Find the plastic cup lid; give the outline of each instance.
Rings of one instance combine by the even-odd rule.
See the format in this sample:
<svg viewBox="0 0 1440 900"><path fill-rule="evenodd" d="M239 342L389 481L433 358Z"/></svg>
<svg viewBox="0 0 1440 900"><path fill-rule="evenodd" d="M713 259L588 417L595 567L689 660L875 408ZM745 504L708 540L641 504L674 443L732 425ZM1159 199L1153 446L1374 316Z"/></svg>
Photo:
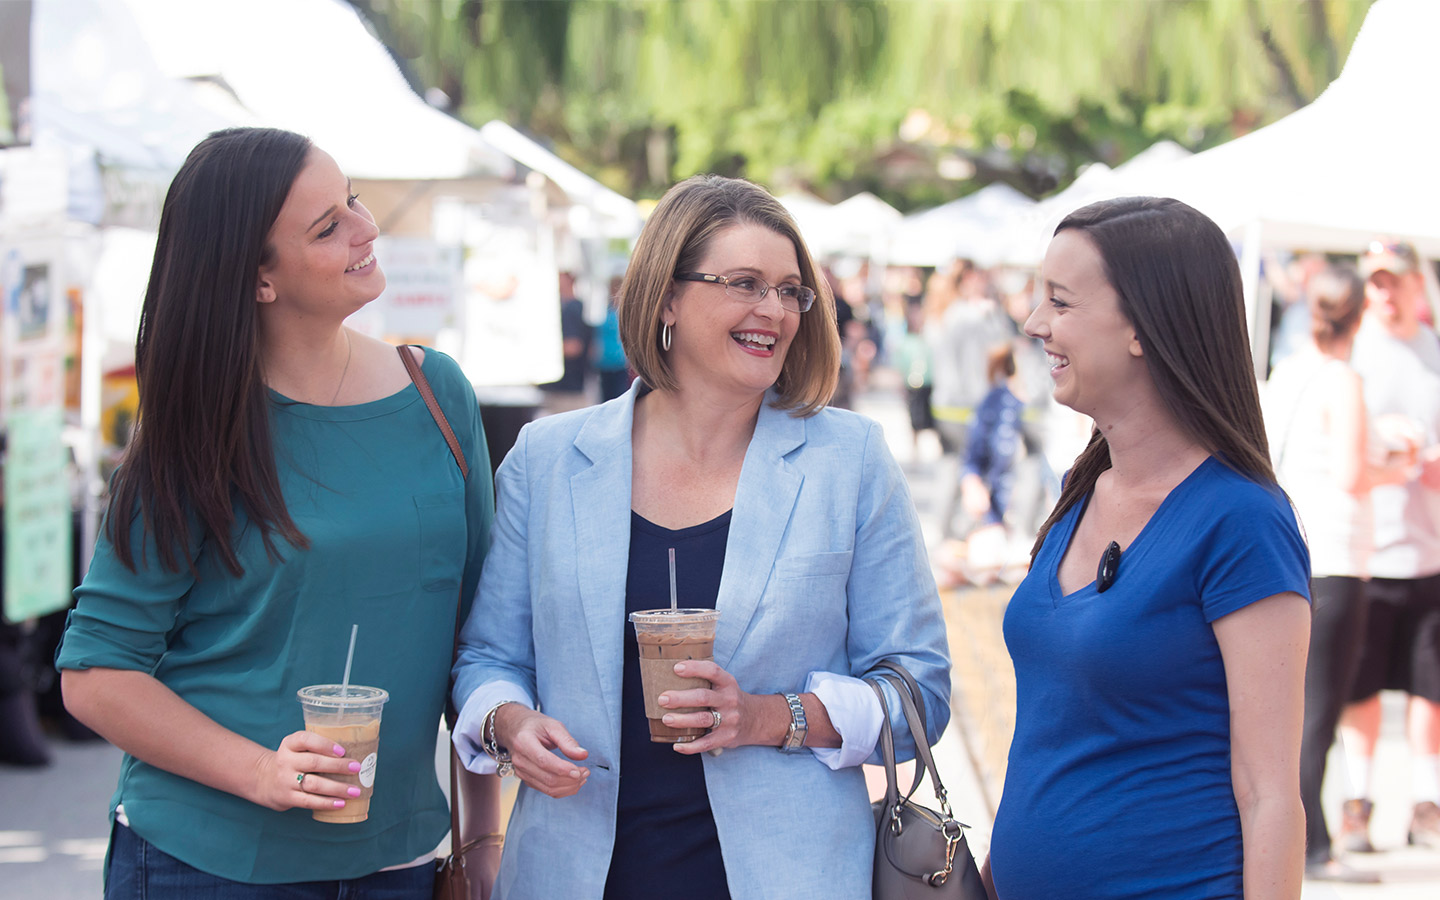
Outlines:
<svg viewBox="0 0 1440 900"><path fill-rule="evenodd" d="M352 684L348 686L348 692L342 696L342 684L326 684L308 686L297 691L297 696L301 702L314 707L334 709L338 710L356 706L371 706L385 703L388 699L388 692L383 689Z"/></svg>
<svg viewBox="0 0 1440 900"><path fill-rule="evenodd" d="M662 608L653 610L638 611L630 614L628 618L632 622L643 624L686 624L708 622L718 619L719 615L718 610L702 608L676 609Z"/></svg>

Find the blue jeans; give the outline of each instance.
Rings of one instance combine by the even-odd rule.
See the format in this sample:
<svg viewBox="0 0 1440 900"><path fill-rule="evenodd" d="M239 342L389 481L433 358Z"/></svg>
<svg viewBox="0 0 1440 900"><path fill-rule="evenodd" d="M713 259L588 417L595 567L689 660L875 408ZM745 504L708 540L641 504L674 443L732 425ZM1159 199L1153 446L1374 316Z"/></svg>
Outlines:
<svg viewBox="0 0 1440 900"><path fill-rule="evenodd" d="M247 884L208 874L164 853L123 825L117 823L113 826L104 900L299 900L431 900L434 881L434 866L426 864L403 869L376 872L357 879L279 884Z"/></svg>

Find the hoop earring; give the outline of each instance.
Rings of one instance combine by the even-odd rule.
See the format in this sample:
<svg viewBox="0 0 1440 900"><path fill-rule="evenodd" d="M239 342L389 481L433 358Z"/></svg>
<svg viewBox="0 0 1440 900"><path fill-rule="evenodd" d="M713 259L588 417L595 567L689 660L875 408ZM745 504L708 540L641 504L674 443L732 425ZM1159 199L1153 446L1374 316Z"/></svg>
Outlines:
<svg viewBox="0 0 1440 900"><path fill-rule="evenodd" d="M661 341L662 350L668 351L671 349L672 341L672 326L665 322L662 326Z"/></svg>

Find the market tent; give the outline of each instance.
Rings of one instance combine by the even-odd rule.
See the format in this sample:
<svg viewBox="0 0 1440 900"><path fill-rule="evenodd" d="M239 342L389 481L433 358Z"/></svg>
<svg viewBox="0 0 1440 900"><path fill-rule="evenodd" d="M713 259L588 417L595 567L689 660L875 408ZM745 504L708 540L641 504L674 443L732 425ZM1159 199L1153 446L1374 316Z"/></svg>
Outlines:
<svg viewBox="0 0 1440 900"><path fill-rule="evenodd" d="M776 198L789 211L813 255L820 256L818 248L827 238L829 227L828 218L833 205L805 191L795 191L781 195Z"/></svg>
<svg viewBox="0 0 1440 900"><path fill-rule="evenodd" d="M1159 141L1115 168L1098 162L1086 167L1067 188L1039 202L1012 220L994 240L1001 246L997 261L1012 266L1037 267L1043 258L1051 236L1061 220L1072 211L1098 200L1144 192L1138 186L1156 174L1169 171L1181 160L1193 155L1174 141Z"/></svg>
<svg viewBox="0 0 1440 900"><path fill-rule="evenodd" d="M889 261L890 265L941 266L956 258L968 258L983 266L990 266L1000 261L1003 243L997 239L1007 225L1026 214L1035 204L1033 200L1008 185L997 183L988 186L968 196L937 207L907 216L891 231Z"/></svg>
<svg viewBox="0 0 1440 900"><path fill-rule="evenodd" d="M428 105L407 83L387 49L370 34L352 6L339 0L250 0L236 4L196 3L191 0L119 0L134 17L160 70L174 78L216 78L262 123L304 133L334 155L351 177L379 179L458 179L478 176L506 178L513 174L513 165L469 126Z"/></svg>
<svg viewBox="0 0 1440 900"><path fill-rule="evenodd" d="M480 134L488 143L524 166L549 178L575 205L570 212L571 226L575 231L603 237L635 237L644 221L638 207L634 202L597 181L537 142L503 121L493 120L480 127Z"/></svg>
<svg viewBox="0 0 1440 900"><path fill-rule="evenodd" d="M1429 109L1430 95L1440 83L1440 5L1430 0L1379 0L1371 8L1338 79L1313 103L1269 126L1135 181L1136 189L1175 196L1203 210L1229 232L1261 245L1355 253L1377 234L1409 237L1426 256L1440 256L1440 173L1434 158L1440 143L1440 123Z"/></svg>
<svg viewBox="0 0 1440 900"><path fill-rule="evenodd" d="M869 258L883 264L887 249L889 232L903 217L899 211L883 200L869 192L862 192L830 207L824 221L824 228L818 236L819 245L810 248L818 256L840 256Z"/></svg>

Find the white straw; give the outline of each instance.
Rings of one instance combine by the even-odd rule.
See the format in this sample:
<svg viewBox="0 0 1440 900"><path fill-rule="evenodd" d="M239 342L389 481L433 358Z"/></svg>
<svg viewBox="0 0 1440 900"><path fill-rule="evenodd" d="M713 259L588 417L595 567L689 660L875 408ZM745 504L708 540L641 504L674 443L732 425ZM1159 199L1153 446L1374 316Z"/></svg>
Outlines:
<svg viewBox="0 0 1440 900"><path fill-rule="evenodd" d="M678 607L678 598L676 582L676 573L675 550L673 547L669 549L669 569L671 609L675 611Z"/></svg>
<svg viewBox="0 0 1440 900"><path fill-rule="evenodd" d="M352 627L342 683L342 697L348 697L348 685L350 678L352 664L358 630L358 624L352 624Z"/></svg>

